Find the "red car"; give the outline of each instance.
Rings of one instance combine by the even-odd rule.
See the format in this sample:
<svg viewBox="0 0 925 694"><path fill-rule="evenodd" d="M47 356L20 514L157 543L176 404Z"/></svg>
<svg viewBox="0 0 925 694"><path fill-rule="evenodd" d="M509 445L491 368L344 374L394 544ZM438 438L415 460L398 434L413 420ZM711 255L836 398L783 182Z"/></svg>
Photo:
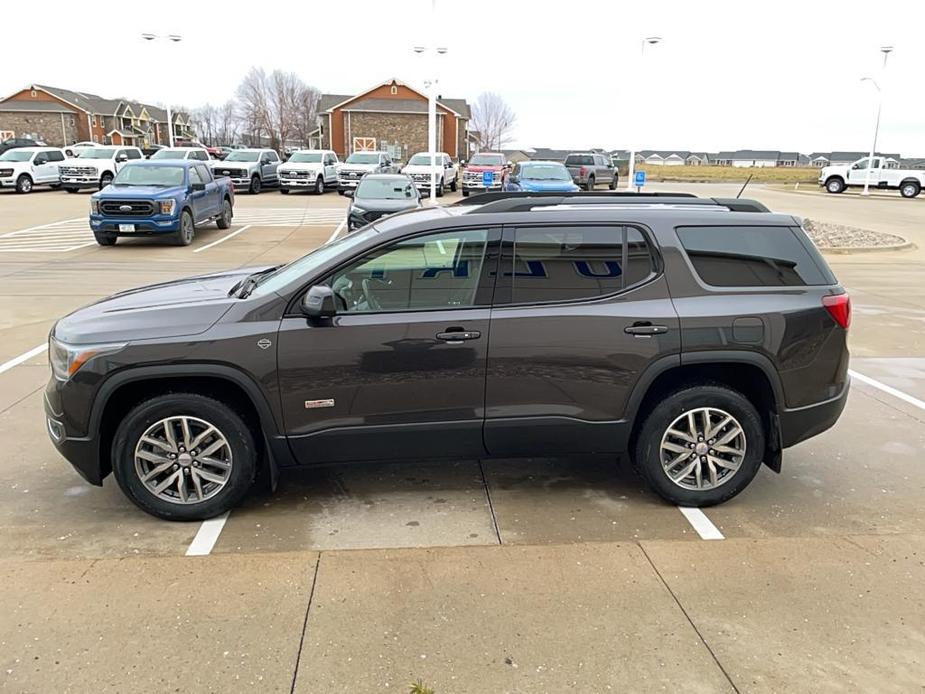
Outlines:
<svg viewBox="0 0 925 694"><path fill-rule="evenodd" d="M489 191L501 191L503 179L510 168L510 163L505 161L505 156L501 153L482 152L474 155L466 165L463 175L462 190L463 196L467 196L472 192L477 193ZM485 172L491 172L491 182L486 186Z"/></svg>

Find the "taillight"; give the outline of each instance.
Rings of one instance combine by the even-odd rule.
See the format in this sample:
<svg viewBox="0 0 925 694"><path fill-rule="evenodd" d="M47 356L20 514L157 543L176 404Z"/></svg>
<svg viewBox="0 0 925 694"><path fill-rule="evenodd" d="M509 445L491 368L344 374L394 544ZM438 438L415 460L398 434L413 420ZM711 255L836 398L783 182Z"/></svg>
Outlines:
<svg viewBox="0 0 925 694"><path fill-rule="evenodd" d="M845 329L849 328L851 317L851 304L849 294L841 294L839 295L827 295L822 298L822 303L829 313L839 326Z"/></svg>
<svg viewBox="0 0 925 694"><path fill-rule="evenodd" d="M579 175L581 176L585 176L587 172L587 171L586 167L582 166L581 166L579 171Z"/></svg>

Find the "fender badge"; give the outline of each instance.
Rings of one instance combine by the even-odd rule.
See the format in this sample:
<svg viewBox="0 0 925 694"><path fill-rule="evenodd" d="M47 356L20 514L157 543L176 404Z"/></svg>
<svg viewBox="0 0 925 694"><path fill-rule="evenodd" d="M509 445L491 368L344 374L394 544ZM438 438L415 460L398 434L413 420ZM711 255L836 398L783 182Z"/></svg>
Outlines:
<svg viewBox="0 0 925 694"><path fill-rule="evenodd" d="M335 406L335 401L332 397L331 399L310 400L306 400L304 404L305 408L308 409L327 408Z"/></svg>
<svg viewBox="0 0 925 694"><path fill-rule="evenodd" d="M257 342L257 346L261 349L265 350L272 346L272 341L267 338L262 338Z"/></svg>

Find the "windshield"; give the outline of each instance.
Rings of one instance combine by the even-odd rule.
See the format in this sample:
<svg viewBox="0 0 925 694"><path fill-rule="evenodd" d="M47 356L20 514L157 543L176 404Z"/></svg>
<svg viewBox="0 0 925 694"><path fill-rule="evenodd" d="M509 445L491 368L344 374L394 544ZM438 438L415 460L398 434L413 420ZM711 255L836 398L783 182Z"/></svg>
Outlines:
<svg viewBox="0 0 925 694"><path fill-rule="evenodd" d="M251 151L243 151L237 150L232 152L226 157L224 161L253 162L258 161L261 152Z"/></svg>
<svg viewBox="0 0 925 694"><path fill-rule="evenodd" d="M258 282L259 291L255 293L278 292L289 284L297 281L301 278L305 279L329 260L376 235L378 231L371 226L361 231L354 232L337 241L320 247L308 254L260 278Z"/></svg>
<svg viewBox="0 0 925 694"><path fill-rule="evenodd" d="M378 153L353 153L347 158L346 163L351 164L377 164L379 161L379 157Z"/></svg>
<svg viewBox="0 0 925 694"><path fill-rule="evenodd" d="M472 157L470 163L471 165L480 166L503 166L504 163L504 159L503 155L495 154L477 154Z"/></svg>
<svg viewBox="0 0 925 694"><path fill-rule="evenodd" d="M423 153L413 155L408 163L409 165L424 166L429 166L431 163L431 155ZM438 154L433 158L436 165L441 165L443 161L442 155Z"/></svg>
<svg viewBox="0 0 925 694"><path fill-rule="evenodd" d="M322 163L322 153L308 153L296 152L290 157L289 162L294 163Z"/></svg>
<svg viewBox="0 0 925 694"><path fill-rule="evenodd" d="M154 153L150 158L153 159L185 159L187 155L187 150L177 149L161 149Z"/></svg>
<svg viewBox="0 0 925 694"><path fill-rule="evenodd" d="M533 180L564 181L571 181L571 176L566 168L560 164L523 164L521 167L521 178Z"/></svg>
<svg viewBox="0 0 925 694"><path fill-rule="evenodd" d="M388 179L375 179L365 178L360 182L356 194L356 198L388 199L393 200L408 199L416 197L416 190L413 183L409 180L400 178Z"/></svg>
<svg viewBox="0 0 925 694"><path fill-rule="evenodd" d="M182 166L145 166L131 165L125 167L118 173L113 182L115 185L138 186L158 186L165 187L182 185L184 180L184 171Z"/></svg>
<svg viewBox="0 0 925 694"><path fill-rule="evenodd" d="M33 152L14 149L13 150L9 150L0 155L0 161L7 161L22 162L29 161L33 155Z"/></svg>
<svg viewBox="0 0 925 694"><path fill-rule="evenodd" d="M108 148L85 148L76 153L79 158L88 159L111 159L114 155L116 149Z"/></svg>

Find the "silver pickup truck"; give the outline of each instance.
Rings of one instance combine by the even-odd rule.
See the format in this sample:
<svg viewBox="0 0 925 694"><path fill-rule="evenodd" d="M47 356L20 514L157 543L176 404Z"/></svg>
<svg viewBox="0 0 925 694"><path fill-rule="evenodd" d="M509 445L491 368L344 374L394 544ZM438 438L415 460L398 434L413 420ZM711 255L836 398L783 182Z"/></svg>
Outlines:
<svg viewBox="0 0 925 694"><path fill-rule="evenodd" d="M572 153L567 156L564 163L572 177L573 182L586 190L593 190L595 185L603 183L609 184L609 190L616 190L618 182L618 173L609 156L591 152L585 153Z"/></svg>

